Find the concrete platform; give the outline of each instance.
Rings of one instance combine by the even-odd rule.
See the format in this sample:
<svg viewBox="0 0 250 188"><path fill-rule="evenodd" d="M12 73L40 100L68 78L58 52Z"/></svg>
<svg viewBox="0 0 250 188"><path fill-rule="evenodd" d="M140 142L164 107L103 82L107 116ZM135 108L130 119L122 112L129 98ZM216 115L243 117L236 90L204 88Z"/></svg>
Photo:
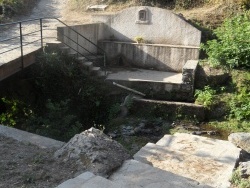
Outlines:
<svg viewBox="0 0 250 188"><path fill-rule="evenodd" d="M133 68L135 69L126 69L128 70L122 69L113 69L109 70L109 73L106 79L107 80L117 80L121 81L140 82L149 82L162 83L166 83L181 84L182 82L182 73L168 72L159 71L142 69L137 69Z"/></svg>
<svg viewBox="0 0 250 188"><path fill-rule="evenodd" d="M195 180L203 184L209 185L213 187L222 188L230 187L230 183L229 180L238 158L240 150L228 141L217 140L204 137L196 136L182 133L178 133L173 136L169 135L164 136L157 144L148 143L145 147L141 148L139 152L134 155L134 158L139 161L150 164L155 167L177 174L181 176Z"/></svg>

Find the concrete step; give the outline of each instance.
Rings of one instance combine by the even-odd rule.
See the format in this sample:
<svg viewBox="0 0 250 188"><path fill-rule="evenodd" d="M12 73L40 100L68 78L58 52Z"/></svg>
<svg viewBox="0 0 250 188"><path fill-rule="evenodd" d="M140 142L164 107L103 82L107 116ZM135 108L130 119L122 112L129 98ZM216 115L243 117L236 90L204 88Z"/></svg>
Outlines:
<svg viewBox="0 0 250 188"><path fill-rule="evenodd" d="M72 57L77 57L77 55L78 53L74 51L71 51L67 54Z"/></svg>
<svg viewBox="0 0 250 188"><path fill-rule="evenodd" d="M145 146L138 152L134 155L134 159L144 163L150 164L153 166L179 175L185 177L198 181L200 183L220 188L229 187L230 185L229 178L230 180L231 175L239 156L239 149L234 146L230 143L226 141L211 139L183 133L180 133L173 136L167 135L165 136L156 144L149 143Z"/></svg>
<svg viewBox="0 0 250 188"><path fill-rule="evenodd" d="M61 46L59 49L63 52L61 53L68 54L70 52L70 48L66 46Z"/></svg>
<svg viewBox="0 0 250 188"><path fill-rule="evenodd" d="M93 173L89 172L86 172L80 175L75 178L70 179L57 186L56 188L74 188L81 187L84 183L93 178L96 177Z"/></svg>
<svg viewBox="0 0 250 188"><path fill-rule="evenodd" d="M91 72L93 75L99 76L101 69L100 67L92 67Z"/></svg>
<svg viewBox="0 0 250 188"><path fill-rule="evenodd" d="M51 42L46 42L46 46L53 47L57 48L62 46L63 44L59 41L49 41Z"/></svg>
<svg viewBox="0 0 250 188"><path fill-rule="evenodd" d="M104 56L102 55L86 55L86 59L89 61L93 62L94 66L98 66L102 67L104 64Z"/></svg>
<svg viewBox="0 0 250 188"><path fill-rule="evenodd" d="M78 57L77 60L80 62L78 63L82 63L86 61L86 58L81 56L82 57Z"/></svg>
<svg viewBox="0 0 250 188"><path fill-rule="evenodd" d="M120 186L115 183L113 183L113 182L109 180L99 176L96 176L87 181L85 183L78 187L73 187L76 188L120 188Z"/></svg>
<svg viewBox="0 0 250 188"><path fill-rule="evenodd" d="M136 187L145 188L198 188L202 188L209 187L211 186L202 185L200 184L196 181L182 177L178 175L168 172L162 170L140 162L135 160L127 160L129 161L125 161L121 168L112 175L109 179L113 182L121 187L128 188L138 188Z"/></svg>
<svg viewBox="0 0 250 188"><path fill-rule="evenodd" d="M76 177L77 178L70 179L57 186L56 188L120 188L120 186L113 182L109 180L99 176L97 176L90 172L86 172L82 174Z"/></svg>
<svg viewBox="0 0 250 188"><path fill-rule="evenodd" d="M93 67L93 62L83 62L79 64L83 67L81 68L83 68L89 71L91 71Z"/></svg>

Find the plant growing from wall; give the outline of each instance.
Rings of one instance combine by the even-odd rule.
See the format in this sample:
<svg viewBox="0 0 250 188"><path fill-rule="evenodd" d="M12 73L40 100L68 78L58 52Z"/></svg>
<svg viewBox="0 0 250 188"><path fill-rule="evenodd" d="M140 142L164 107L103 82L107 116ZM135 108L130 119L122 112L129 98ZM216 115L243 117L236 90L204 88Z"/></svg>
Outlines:
<svg viewBox="0 0 250 188"><path fill-rule="evenodd" d="M144 37L138 36L137 36L133 39L138 43L144 43L145 42L143 38Z"/></svg>

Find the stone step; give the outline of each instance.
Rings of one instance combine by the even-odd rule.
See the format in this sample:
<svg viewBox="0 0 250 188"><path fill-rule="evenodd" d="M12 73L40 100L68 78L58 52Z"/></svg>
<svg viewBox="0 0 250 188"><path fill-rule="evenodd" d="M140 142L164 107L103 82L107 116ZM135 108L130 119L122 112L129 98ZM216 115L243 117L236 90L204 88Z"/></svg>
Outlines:
<svg viewBox="0 0 250 188"><path fill-rule="evenodd" d="M80 63L87 61L86 60L86 58L81 56L82 57L78 57L77 59L79 62Z"/></svg>
<svg viewBox="0 0 250 188"><path fill-rule="evenodd" d="M78 53L74 51L71 51L67 54L72 57L77 57L77 55Z"/></svg>
<svg viewBox="0 0 250 188"><path fill-rule="evenodd" d="M239 149L234 146L230 143L226 141L217 140L181 133L173 136L167 135L156 144L149 143L145 146L138 152L134 155L134 159L161 169L167 171L177 174L184 177L190 178L204 184L220 188L227 187L231 186L229 180L232 174L234 168L239 156Z"/></svg>
<svg viewBox="0 0 250 188"><path fill-rule="evenodd" d="M91 71L93 67L93 62L83 62L79 64L83 67L83 68L89 70L87 71Z"/></svg>
<svg viewBox="0 0 250 188"><path fill-rule="evenodd" d="M75 178L70 179L57 186L56 188L121 188L121 186L109 180L99 176L97 176L90 172L86 172L80 175Z"/></svg>
<svg viewBox="0 0 250 188"><path fill-rule="evenodd" d="M120 188L120 185L118 185L109 180L99 176L96 176L87 181L83 184L82 185L77 187L72 187L75 188Z"/></svg>
<svg viewBox="0 0 250 188"><path fill-rule="evenodd" d="M86 59L89 61L93 62L94 66L100 66L100 67L104 66L104 56L102 55L86 55Z"/></svg>
<svg viewBox="0 0 250 188"><path fill-rule="evenodd" d="M81 187L84 183L93 178L96 177L93 173L89 172L86 172L81 174L75 178L70 179L57 186L56 188L74 188Z"/></svg>
<svg viewBox="0 0 250 188"><path fill-rule="evenodd" d="M67 54L70 52L70 48L66 46L63 46L59 48L62 52L62 53Z"/></svg>
<svg viewBox="0 0 250 188"><path fill-rule="evenodd" d="M93 75L99 76L101 69L100 67L92 67L91 72Z"/></svg>
<svg viewBox="0 0 250 188"><path fill-rule="evenodd" d="M168 172L162 170L140 162L135 160L127 160L129 161L125 161L121 168L112 175L109 179L113 182L121 187L126 188L138 188L173 188L207 188L211 186L202 185L200 184L196 181Z"/></svg>
<svg viewBox="0 0 250 188"><path fill-rule="evenodd" d="M231 142L223 140L209 138L201 136L193 135L185 133L176 133L173 135L166 135L159 140L156 144L157 145L161 146L166 147L175 151L177 150L180 151L185 152L196 155L201 157L206 156L214 158L222 158L219 160L223 160L222 157L226 158L224 159L231 158L237 158L239 154L239 148L235 147Z"/></svg>

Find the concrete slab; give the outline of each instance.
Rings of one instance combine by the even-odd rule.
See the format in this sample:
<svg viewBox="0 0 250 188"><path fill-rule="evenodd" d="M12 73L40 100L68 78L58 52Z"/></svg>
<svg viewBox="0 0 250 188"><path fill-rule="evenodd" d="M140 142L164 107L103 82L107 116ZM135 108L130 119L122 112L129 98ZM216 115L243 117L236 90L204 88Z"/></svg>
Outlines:
<svg viewBox="0 0 250 188"><path fill-rule="evenodd" d="M181 84L182 82L182 73L168 72L158 71L142 69L135 69L125 70L119 69L121 70L112 71L111 69L111 73L109 73L106 79L107 80L111 80L130 81L149 82L168 83Z"/></svg>
<svg viewBox="0 0 250 188"><path fill-rule="evenodd" d="M2 135L6 137L12 138L18 141L33 144L39 146L37 147L46 148L51 148L58 149L62 147L65 143L65 142L58 141L50 138L45 137L31 133L13 128L1 125L0 126L0 135Z"/></svg>
<svg viewBox="0 0 250 188"><path fill-rule="evenodd" d="M102 177L98 176L94 176L96 177L92 178L85 183L80 186L76 187L69 187L72 188L117 188L121 186L117 185L111 181Z"/></svg>
<svg viewBox="0 0 250 188"><path fill-rule="evenodd" d="M190 179L185 178L175 174L158 169L146 164L133 160L129 160L124 163L122 167L112 175L109 179L120 186L126 188L138 188L136 187L145 188L194 188L198 187L201 188L207 188L211 186L202 185L195 181Z"/></svg>
<svg viewBox="0 0 250 188"><path fill-rule="evenodd" d="M68 180L57 186L56 188L76 188L81 187L84 183L93 178L96 177L93 173L89 172L84 172L86 173L83 173L75 178L71 179Z"/></svg>
<svg viewBox="0 0 250 188"><path fill-rule="evenodd" d="M228 141L216 139L193 135L185 133L176 133L173 135L166 135L156 143L157 145L169 148L170 149L176 151L176 150L189 153L190 154L202 157L208 157L213 158L225 163L230 163L235 162L235 159L239 157L239 151L241 150Z"/></svg>
<svg viewBox="0 0 250 188"><path fill-rule="evenodd" d="M227 141L218 140L181 133L178 133L173 136L169 135L164 136L157 144L148 143L145 147L141 148L139 152L134 155L134 158L139 161L150 164L155 167L192 179L204 184L219 188L230 187L230 183L229 180L238 158L240 150Z"/></svg>

